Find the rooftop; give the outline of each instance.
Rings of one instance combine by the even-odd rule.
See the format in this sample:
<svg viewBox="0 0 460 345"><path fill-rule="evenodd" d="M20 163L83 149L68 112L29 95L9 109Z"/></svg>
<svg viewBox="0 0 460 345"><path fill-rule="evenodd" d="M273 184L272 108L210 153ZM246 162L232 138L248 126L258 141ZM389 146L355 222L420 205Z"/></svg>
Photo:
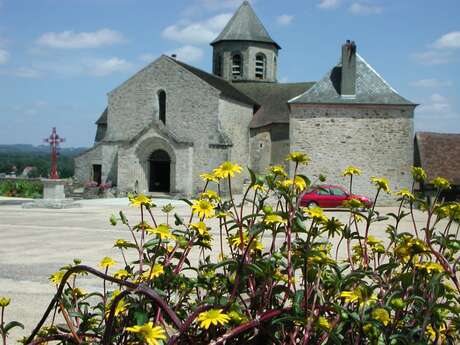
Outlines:
<svg viewBox="0 0 460 345"><path fill-rule="evenodd" d="M211 44L212 45L222 41L250 41L270 43L275 45L279 49L281 48L271 37L260 20L255 13L248 1L244 1L219 35Z"/></svg>

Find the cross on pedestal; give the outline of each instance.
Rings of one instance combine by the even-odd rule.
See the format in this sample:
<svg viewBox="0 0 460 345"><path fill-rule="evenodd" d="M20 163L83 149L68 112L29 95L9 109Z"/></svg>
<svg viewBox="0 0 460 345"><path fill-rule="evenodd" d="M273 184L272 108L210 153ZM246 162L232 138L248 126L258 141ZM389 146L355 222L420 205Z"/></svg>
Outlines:
<svg viewBox="0 0 460 345"><path fill-rule="evenodd" d="M60 137L59 136L56 131L56 127L53 127L52 132L49 138L44 139L44 142L49 143L51 147L51 164L50 179L59 179L59 177L57 169L57 159L59 144L65 141L65 139Z"/></svg>

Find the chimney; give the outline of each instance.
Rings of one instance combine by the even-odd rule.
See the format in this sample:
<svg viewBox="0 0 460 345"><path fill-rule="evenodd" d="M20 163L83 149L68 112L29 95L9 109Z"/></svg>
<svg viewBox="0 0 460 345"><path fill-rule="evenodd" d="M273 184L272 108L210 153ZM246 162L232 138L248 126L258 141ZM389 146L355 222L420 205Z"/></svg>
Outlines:
<svg viewBox="0 0 460 345"><path fill-rule="evenodd" d="M356 45L354 41L347 40L345 44L342 47L342 61L341 84L341 96L345 98L351 98L355 97L356 93Z"/></svg>
<svg viewBox="0 0 460 345"><path fill-rule="evenodd" d="M171 55L172 59L176 60L177 56L176 54L173 54Z"/></svg>

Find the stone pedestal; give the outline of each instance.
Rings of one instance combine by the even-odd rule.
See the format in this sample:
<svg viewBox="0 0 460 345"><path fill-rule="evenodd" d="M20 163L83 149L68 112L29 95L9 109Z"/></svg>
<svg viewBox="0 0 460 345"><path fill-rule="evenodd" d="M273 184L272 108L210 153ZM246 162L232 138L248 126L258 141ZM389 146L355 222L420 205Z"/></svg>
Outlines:
<svg viewBox="0 0 460 345"><path fill-rule="evenodd" d="M65 197L64 188L66 181L61 179L42 179L43 185L44 186L43 193L43 199L34 200L33 202L26 203L22 204L23 208L50 208L55 209L70 208L81 207L81 204L75 203L73 199L66 199Z"/></svg>

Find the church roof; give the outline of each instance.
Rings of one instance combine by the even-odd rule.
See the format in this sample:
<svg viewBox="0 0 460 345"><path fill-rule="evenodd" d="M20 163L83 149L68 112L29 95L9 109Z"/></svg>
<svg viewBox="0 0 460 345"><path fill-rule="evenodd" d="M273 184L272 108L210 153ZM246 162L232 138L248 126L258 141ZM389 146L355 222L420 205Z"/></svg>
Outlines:
<svg viewBox="0 0 460 345"><path fill-rule="evenodd" d="M259 103L262 107L255 113L250 125L251 128L257 128L276 123L289 123L289 118L290 110L287 102L292 98L308 90L315 82L289 83L275 83L253 82L236 82L232 84L239 90Z"/></svg>
<svg viewBox="0 0 460 345"><path fill-rule="evenodd" d="M171 61L173 61L186 69L210 85L217 89L221 91L221 95L228 98L238 101L245 104L252 105L258 105L257 101L254 100L238 90L225 80L217 76L211 74L180 61L170 58Z"/></svg>
<svg viewBox="0 0 460 345"><path fill-rule="evenodd" d="M99 118L96 122L97 125L107 125L107 117L108 113L108 109L107 106Z"/></svg>
<svg viewBox="0 0 460 345"><path fill-rule="evenodd" d="M342 97L340 88L342 67L340 62L324 77L306 92L299 96L290 100L290 104L300 104L311 103L316 104L320 103L327 104L361 104L416 105L413 103L401 96L358 54L356 54L356 96L352 98L348 97Z"/></svg>
<svg viewBox="0 0 460 345"><path fill-rule="evenodd" d="M415 164L422 167L426 171L429 181L439 176L448 179L452 184L460 185L460 134L437 133L429 132L417 132L415 136Z"/></svg>
<svg viewBox="0 0 460 345"><path fill-rule="evenodd" d="M249 41L270 43L276 45L279 50L281 48L270 36L262 23L255 13L248 1L244 1L219 35L211 44L212 45L222 41Z"/></svg>

